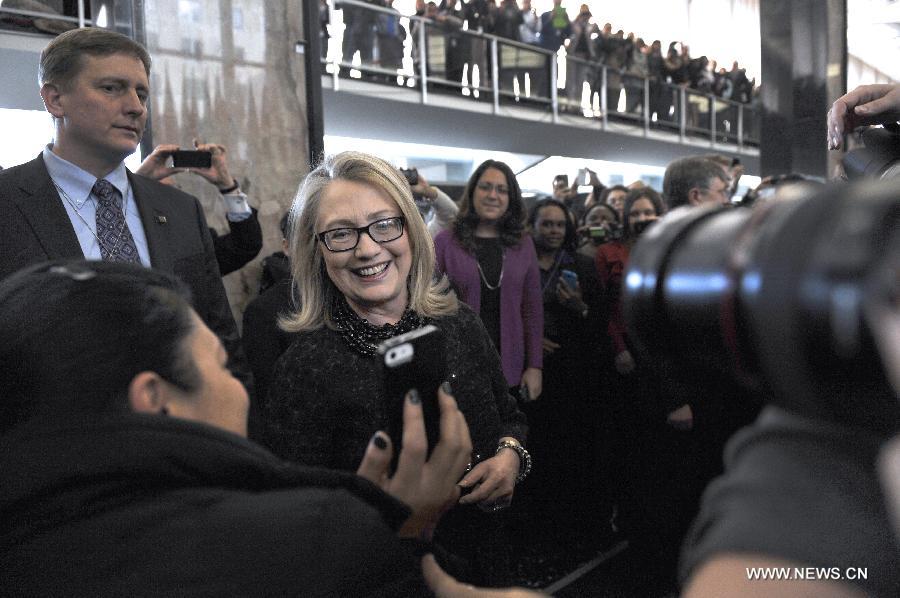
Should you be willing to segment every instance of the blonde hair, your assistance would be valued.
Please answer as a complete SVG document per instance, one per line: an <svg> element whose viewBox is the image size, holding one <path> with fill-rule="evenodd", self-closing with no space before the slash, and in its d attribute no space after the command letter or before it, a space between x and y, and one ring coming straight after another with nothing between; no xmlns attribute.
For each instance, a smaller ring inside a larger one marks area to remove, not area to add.
<svg viewBox="0 0 900 598"><path fill-rule="evenodd" d="M295 311L280 319L279 326L289 332L316 330L325 325L333 328L332 309L341 294L326 272L321 245L317 237L316 228L321 200L329 184L336 179L367 185L383 192L397 204L405 220L404 233L408 235L411 253L411 266L407 283L410 309L423 317L437 317L455 314L458 309L458 300L451 291L445 275L438 281L434 280L435 253L433 241L414 202L409 185L398 170L382 159L365 153L349 151L325 158L321 164L308 174L301 184L289 213L291 272L298 290L299 305Z"/></svg>

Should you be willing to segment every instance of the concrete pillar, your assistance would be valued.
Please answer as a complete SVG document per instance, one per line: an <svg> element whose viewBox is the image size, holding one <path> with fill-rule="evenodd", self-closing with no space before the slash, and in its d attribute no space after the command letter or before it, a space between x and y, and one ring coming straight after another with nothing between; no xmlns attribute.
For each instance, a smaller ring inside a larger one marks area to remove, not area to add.
<svg viewBox="0 0 900 598"><path fill-rule="evenodd" d="M832 101L846 91L846 0L760 0L761 53L762 61L762 92L761 170L763 176L792 172L827 178L832 170L826 144L826 112Z"/></svg>

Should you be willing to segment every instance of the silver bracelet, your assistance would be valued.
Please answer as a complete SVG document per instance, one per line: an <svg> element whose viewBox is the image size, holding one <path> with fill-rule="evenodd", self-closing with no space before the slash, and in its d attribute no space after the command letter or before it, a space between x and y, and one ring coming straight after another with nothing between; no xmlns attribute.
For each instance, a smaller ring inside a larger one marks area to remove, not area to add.
<svg viewBox="0 0 900 598"><path fill-rule="evenodd" d="M516 485L526 479L530 472L532 467L532 459L529 452L524 447L517 443L506 440L499 443L497 450L495 454L499 454L504 448L509 448L515 451L519 457L520 463L519 472L515 480Z"/></svg>

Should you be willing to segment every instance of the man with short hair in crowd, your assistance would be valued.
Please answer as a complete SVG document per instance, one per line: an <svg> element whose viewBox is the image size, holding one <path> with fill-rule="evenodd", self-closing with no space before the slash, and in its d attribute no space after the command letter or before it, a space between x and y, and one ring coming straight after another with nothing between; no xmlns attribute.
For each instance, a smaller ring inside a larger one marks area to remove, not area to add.
<svg viewBox="0 0 900 598"><path fill-rule="evenodd" d="M728 176L722 167L710 159L703 157L686 157L671 162L666 169L663 182L663 193L669 210L683 206L716 205L726 205L730 200L731 183Z"/></svg>
<svg viewBox="0 0 900 598"><path fill-rule="evenodd" d="M128 172L122 161L137 149L147 125L151 58L142 46L125 36L105 29L92 27L69 31L52 40L41 54L39 71L41 97L54 122L55 138L36 159L0 173L0 246L0 279L29 264L57 258L70 257L135 263L176 274L190 287L194 309L223 342L230 356L229 367L249 387L252 381L222 281L203 210L196 198L171 187Z"/></svg>

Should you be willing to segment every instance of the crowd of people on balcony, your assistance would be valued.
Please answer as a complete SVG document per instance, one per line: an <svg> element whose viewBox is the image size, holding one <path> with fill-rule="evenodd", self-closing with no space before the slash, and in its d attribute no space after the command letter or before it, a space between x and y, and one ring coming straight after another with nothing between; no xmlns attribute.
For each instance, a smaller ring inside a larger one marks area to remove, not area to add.
<svg viewBox="0 0 900 598"><path fill-rule="evenodd" d="M609 21L600 28L587 4L582 4L576 17L571 20L561 0L555 0L551 10L538 15L530 0L468 0L443 0L439 2L417 0L414 16L432 21L435 27L426 33L444 36L444 70L432 74L458 84L467 64L471 74L477 68L482 82L489 71L489 46L485 39L459 32L491 34L507 40L536 46L554 53L565 47L567 62L567 96L572 101L579 102L584 82L589 83L592 92L599 92L605 66L607 105L616 110L622 89L626 91L626 112L637 112L642 102L643 79L650 79L652 111L661 114L665 109L659 97L663 83L684 87L727 100L744 103L752 102L757 83L736 60L729 69L706 56L693 56L687 43L672 40L664 52L660 39L647 43L638 33L615 30ZM337 1L334 8L343 11L344 30L342 48L343 63L350 63L358 50L362 64L392 70L401 68L403 44L408 32L399 24L400 13L392 8L393 0L360 0L368 4L393 10L395 15ZM501 76L526 73L521 61L532 62L518 54L513 65L500 64ZM413 19L411 25L414 64L419 61L418 32L424 21ZM550 80L528 68L531 90L542 90ZM328 6L322 0L321 12L326 25ZM543 59L544 70L549 71L549 60ZM323 25L323 39L327 39L327 28Z"/></svg>

